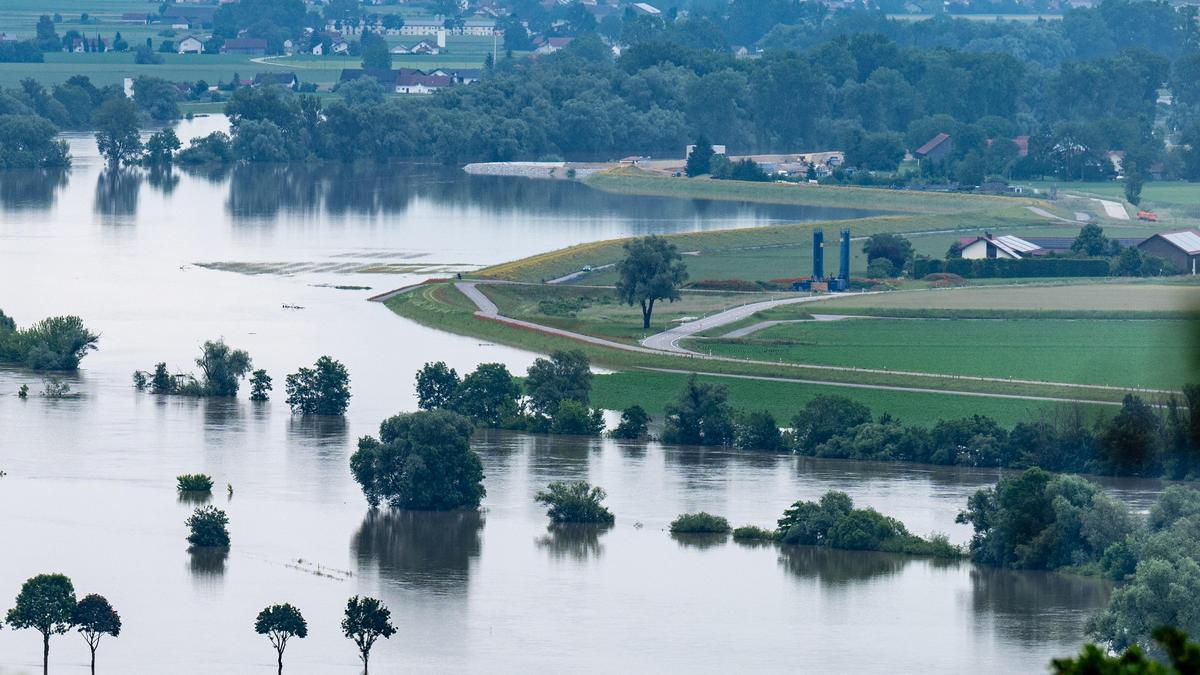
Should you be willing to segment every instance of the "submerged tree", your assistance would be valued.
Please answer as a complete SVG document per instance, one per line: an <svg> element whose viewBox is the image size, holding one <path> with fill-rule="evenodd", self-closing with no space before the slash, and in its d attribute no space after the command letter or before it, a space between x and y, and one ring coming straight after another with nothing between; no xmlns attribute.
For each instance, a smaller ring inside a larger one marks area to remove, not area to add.
<svg viewBox="0 0 1200 675"><path fill-rule="evenodd" d="M267 401L269 398L269 393L273 388L273 380L264 369L259 369L252 372L250 381L251 387L250 401Z"/></svg>
<svg viewBox="0 0 1200 675"><path fill-rule="evenodd" d="M679 287L687 278L686 267L675 245L657 235L629 241L624 244L625 257L617 264L616 292L619 299L629 305L640 304L643 317L643 329L649 329L655 303L659 300L675 301L680 298Z"/></svg>
<svg viewBox="0 0 1200 675"><path fill-rule="evenodd" d="M328 356L321 356L311 368L301 367L298 372L288 375L285 382L287 397L286 401L294 413L305 415L322 415L337 416L344 415L351 397L348 372L344 365Z"/></svg>
<svg viewBox="0 0 1200 675"><path fill-rule="evenodd" d="M100 153L105 159L110 167L115 169L124 164L132 164L140 159L143 148L139 135L138 114L137 106L130 100L123 96L106 100L93 114L92 121L96 130L95 135Z"/></svg>
<svg viewBox="0 0 1200 675"><path fill-rule="evenodd" d="M348 600L341 626L346 637L354 641L359 650L364 669L364 675L368 673L370 652L377 639L381 637L388 639L397 632L390 620L390 610L376 598L354 596Z"/></svg>
<svg viewBox="0 0 1200 675"><path fill-rule="evenodd" d="M203 375L203 394L207 396L224 397L236 396L240 382L252 368L251 359L246 351L229 347L222 338L215 341L207 341L203 344L201 356L195 360Z"/></svg>
<svg viewBox="0 0 1200 675"><path fill-rule="evenodd" d="M549 507L547 513L551 521L556 524L567 523L584 523L610 525L615 521L614 514L602 504L607 494L601 487L591 485L584 481L565 482L556 481L549 484L546 491L539 491L534 500Z"/></svg>
<svg viewBox="0 0 1200 675"><path fill-rule="evenodd" d="M418 401L418 409L429 410L448 407L454 399L460 384L460 379L456 371L440 361L435 363L426 363L418 372L416 376L416 390Z"/></svg>
<svg viewBox="0 0 1200 675"><path fill-rule="evenodd" d="M187 539L192 546L198 548L224 548L230 546L230 537L227 527L229 520L227 514L222 510L213 506L197 507L185 523L191 530Z"/></svg>
<svg viewBox="0 0 1200 675"><path fill-rule="evenodd" d="M76 604L74 588L70 579L63 574L43 574L31 578L24 583L18 596L14 607L8 611L6 618L9 625L15 629L33 629L41 633L43 640L43 674L48 674L48 660L51 636L57 634L65 634L71 627Z"/></svg>
<svg viewBox="0 0 1200 675"><path fill-rule="evenodd" d="M119 615L105 597L95 594L88 594L76 604L72 617L72 622L77 629L84 637L89 647L91 658L91 673L95 673L96 652L101 638L105 634L116 638L120 634L122 623Z"/></svg>
<svg viewBox="0 0 1200 675"><path fill-rule="evenodd" d="M277 652L277 672L281 675L283 671L283 656L288 641L293 637L304 639L307 635L307 624L299 610L293 606L287 603L280 605L274 605L261 610L255 621L255 633L268 636L270 642Z"/></svg>

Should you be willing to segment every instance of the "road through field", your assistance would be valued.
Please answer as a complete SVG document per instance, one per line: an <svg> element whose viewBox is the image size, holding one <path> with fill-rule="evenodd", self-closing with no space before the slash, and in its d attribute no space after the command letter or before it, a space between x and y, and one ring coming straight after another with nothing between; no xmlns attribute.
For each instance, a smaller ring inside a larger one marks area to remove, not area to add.
<svg viewBox="0 0 1200 675"><path fill-rule="evenodd" d="M643 340L641 345L633 345L501 315L498 306L477 287L481 284L492 283L484 281L455 282L455 287L477 306L475 316L496 321L516 327L562 337L594 345L636 353L683 356L699 360L764 365L800 370L897 376L949 381L1014 384L1100 391L1130 391L1130 387L1124 387L979 376L953 375L926 372L780 362L703 354L678 347L677 341L698 332L740 320L764 309L785 305L818 300L823 296L810 296L752 303L731 309L672 329ZM1087 399L1052 398L1013 394L989 393L991 397L1019 399L1053 400L1063 402L1094 403L1098 401ZM839 382L839 386L866 388L881 388L886 386ZM983 393L940 389L936 391L950 394L979 395ZM1166 390L1140 389L1148 393L1172 393ZM696 327L688 332L679 329ZM896 387L904 390L917 388ZM662 349L656 345L669 345Z"/></svg>

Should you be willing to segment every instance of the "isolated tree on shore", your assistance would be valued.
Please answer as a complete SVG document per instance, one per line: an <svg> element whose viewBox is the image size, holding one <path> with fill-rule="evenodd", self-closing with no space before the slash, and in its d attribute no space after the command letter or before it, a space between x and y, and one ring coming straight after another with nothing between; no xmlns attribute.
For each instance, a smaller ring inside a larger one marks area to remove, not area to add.
<svg viewBox="0 0 1200 675"><path fill-rule="evenodd" d="M207 341L203 344L201 357L195 360L203 375L203 394L207 396L224 397L236 397L239 387L239 382L252 368L251 358L246 351L229 347L223 340Z"/></svg>
<svg viewBox="0 0 1200 675"><path fill-rule="evenodd" d="M105 635L116 637L120 634L122 623L119 615L105 597L95 594L89 594L79 601L75 606L72 617L72 623L84 637L89 647L91 658L91 674L95 674L96 653L101 637Z"/></svg>
<svg viewBox="0 0 1200 675"><path fill-rule="evenodd" d="M136 105L128 98L120 97L107 100L94 112L92 118L99 151L111 168L116 168L124 164L134 164L140 159L143 149L139 134L138 110Z"/></svg>
<svg viewBox="0 0 1200 675"><path fill-rule="evenodd" d="M435 363L427 363L416 373L416 390L418 401L418 409L429 410L448 407L454 399L460 384L460 379L456 371L444 362L440 361Z"/></svg>
<svg viewBox="0 0 1200 675"><path fill-rule="evenodd" d="M379 438L365 436L359 440L357 449L350 459L351 470L372 509L385 500L392 508L424 510L476 509L485 493L482 466L479 456L469 445L474 426L466 417L449 411L434 410L394 416L381 423Z"/></svg>
<svg viewBox="0 0 1200 675"><path fill-rule="evenodd" d="M710 173L711 169L711 162L714 155L714 149L706 137L701 134L695 141L692 151L687 158L685 168L686 176L693 177Z"/></svg>
<svg viewBox="0 0 1200 675"><path fill-rule="evenodd" d="M288 375L285 382L286 401L294 413L305 415L316 415L337 416L344 415L351 397L348 372L344 365L328 356L321 356L312 368L301 367L298 372Z"/></svg>
<svg viewBox="0 0 1200 675"><path fill-rule="evenodd" d="M288 642L293 637L304 639L308 634L306 622L299 610L293 606L287 603L280 605L273 605L262 610L258 615L255 622L255 633L268 636L270 642L277 652L277 672L281 675L283 671L283 655Z"/></svg>
<svg viewBox="0 0 1200 675"><path fill-rule="evenodd" d="M660 237L654 235L629 241L624 244L625 256L617 265L616 291L618 298L629 305L640 304L643 317L643 329L649 329L654 306L657 300L675 301L680 298L679 287L687 278L686 267L675 245Z"/></svg>
<svg viewBox="0 0 1200 675"><path fill-rule="evenodd" d="M64 634L72 627L72 618L76 605L74 588L70 579L63 574L42 574L31 578L24 583L17 597L15 606L7 612L6 619L9 626L15 629L33 629L41 633L43 640L43 675L48 674L48 660L51 635Z"/></svg>
<svg viewBox="0 0 1200 675"><path fill-rule="evenodd" d="M390 620L390 610L376 598L354 596L348 600L341 626L346 637L354 641L359 650L364 669L364 675L369 672L369 654L376 640L381 637L388 639L397 632Z"/></svg>
<svg viewBox="0 0 1200 675"><path fill-rule="evenodd" d="M250 400L255 401L267 401L269 398L269 393L273 388L273 380L263 368L252 372L250 380L251 388Z"/></svg>

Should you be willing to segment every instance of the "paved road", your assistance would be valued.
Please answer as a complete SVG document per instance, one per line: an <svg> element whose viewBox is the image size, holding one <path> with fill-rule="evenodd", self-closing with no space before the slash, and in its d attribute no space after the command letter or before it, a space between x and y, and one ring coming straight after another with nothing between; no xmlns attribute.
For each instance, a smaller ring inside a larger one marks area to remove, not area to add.
<svg viewBox="0 0 1200 675"><path fill-rule="evenodd" d="M707 321L706 327L698 327L693 333L727 324L769 307L823 299L828 296L809 296L747 304L675 328L642 341L641 347L500 315L498 307L477 288L478 281L462 281L454 285L477 306L476 316L493 320L516 327L563 337L590 344L637 353L684 356L701 360L772 366L780 368L814 371L860 373L960 381L1015 384L1104 391L1129 391L1134 388L1112 386L937 373L797 363L738 358L697 353L678 347L674 342L689 334L679 330ZM648 343L658 337L662 337L655 344L672 344L672 349L651 348ZM1166 390L1140 389L1149 393L1174 393ZM994 394L1001 397L1028 398L1023 396ZM861 386L843 382L841 386ZM882 385L861 385L868 388ZM1075 399L1061 399L1068 402Z"/></svg>
<svg viewBox="0 0 1200 675"><path fill-rule="evenodd" d="M732 308L700 319L676 326L668 330L646 338L641 341L642 346L658 351L685 354L694 354L696 353L679 346L679 341L705 331L742 320L764 310L787 305L792 305L829 299L827 295L813 295L751 303Z"/></svg>

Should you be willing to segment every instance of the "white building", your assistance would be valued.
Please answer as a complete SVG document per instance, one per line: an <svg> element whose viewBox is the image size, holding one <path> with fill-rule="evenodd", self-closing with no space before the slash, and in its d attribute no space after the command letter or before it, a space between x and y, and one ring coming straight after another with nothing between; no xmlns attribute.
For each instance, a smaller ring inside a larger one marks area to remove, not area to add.
<svg viewBox="0 0 1200 675"><path fill-rule="evenodd" d="M178 42L177 48L178 54L202 54L204 47L203 42L197 37L189 35Z"/></svg>
<svg viewBox="0 0 1200 675"><path fill-rule="evenodd" d="M1010 235L994 236L987 232L985 235L960 239L959 243L962 259L1020 259L1045 251L1042 247L1020 238Z"/></svg>

